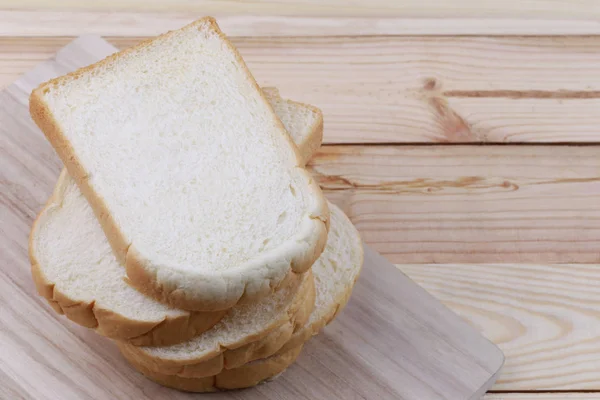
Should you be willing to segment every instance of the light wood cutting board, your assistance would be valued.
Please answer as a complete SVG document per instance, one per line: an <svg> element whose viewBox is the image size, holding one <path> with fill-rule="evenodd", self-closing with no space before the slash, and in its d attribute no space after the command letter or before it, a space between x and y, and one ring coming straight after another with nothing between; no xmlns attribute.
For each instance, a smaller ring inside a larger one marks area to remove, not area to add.
<svg viewBox="0 0 600 400"><path fill-rule="evenodd" d="M0 93L0 252L0 398L55 399L181 399L194 396L161 387L147 380L128 366L110 341L55 314L36 293L30 276L27 252L27 236L33 220L51 192L61 167L60 161L29 117L28 96L31 90L41 82L103 58L117 49L98 37L86 36L76 40L58 52L54 58L40 65ZM275 381L249 390L207 395L201 398L262 399L443 399L456 400L480 398L495 380L504 360L501 351L375 252L366 247L364 268L348 306L324 332L310 341L297 362Z"/></svg>

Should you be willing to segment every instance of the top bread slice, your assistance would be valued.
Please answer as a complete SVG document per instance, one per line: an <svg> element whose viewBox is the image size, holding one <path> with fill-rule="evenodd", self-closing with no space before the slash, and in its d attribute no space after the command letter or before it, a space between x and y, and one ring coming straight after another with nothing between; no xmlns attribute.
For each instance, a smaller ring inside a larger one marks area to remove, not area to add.
<svg viewBox="0 0 600 400"><path fill-rule="evenodd" d="M329 212L321 190L305 169L298 151L236 50L211 18L204 18L177 31L173 31L111 56L101 62L48 82L33 91L30 100L30 114L53 146L95 213L117 258L125 267L132 286L160 301L182 309L208 311L227 309L240 302L258 299L272 293L290 272L302 273L308 270L321 253L326 242Z"/></svg>
<svg viewBox="0 0 600 400"><path fill-rule="evenodd" d="M63 169L55 187L53 194L37 218L31 231L29 248L33 278L39 293L46 298L55 310L77 323L93 329L104 336L138 345L160 346L183 342L209 329L224 315L226 311L202 312L181 310L170 307L142 294L127 283L125 270L118 262L113 254L104 234L89 205L70 176ZM307 148L318 148L322 137L318 124L312 123L313 119L306 119L303 126L285 124L287 130L296 143L308 143ZM299 120L311 110L295 102L295 106L279 110L282 121Z"/></svg>
<svg viewBox="0 0 600 400"><path fill-rule="evenodd" d="M301 103L287 99L283 99L280 95L278 89L273 87L266 87L262 89L269 102L280 119L296 145L300 153L303 164L307 164L321 144L323 135L323 118L321 110L311 105Z"/></svg>

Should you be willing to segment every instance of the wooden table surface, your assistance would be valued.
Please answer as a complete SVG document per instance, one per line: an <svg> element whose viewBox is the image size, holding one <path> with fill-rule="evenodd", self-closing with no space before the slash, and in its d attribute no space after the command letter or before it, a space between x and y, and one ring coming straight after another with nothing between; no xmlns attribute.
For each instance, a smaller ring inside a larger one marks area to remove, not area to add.
<svg viewBox="0 0 600 400"><path fill-rule="evenodd" d="M101 34L118 47L124 47L207 14L218 16L221 27L232 37L260 84L278 86L283 96L315 104L325 112L325 144L310 166L329 197L349 214L367 242L502 348L507 360L499 380L485 400L600 399L600 2L595 0L490 0L486 1L382 0L361 1L333 0L250 1L110 0L89 4L73 0L0 0L0 88L5 86L74 38L85 33ZM20 189L0 186L0 222L4 205ZM12 243L0 243L0 251L10 251ZM20 244L25 238L11 238Z"/></svg>

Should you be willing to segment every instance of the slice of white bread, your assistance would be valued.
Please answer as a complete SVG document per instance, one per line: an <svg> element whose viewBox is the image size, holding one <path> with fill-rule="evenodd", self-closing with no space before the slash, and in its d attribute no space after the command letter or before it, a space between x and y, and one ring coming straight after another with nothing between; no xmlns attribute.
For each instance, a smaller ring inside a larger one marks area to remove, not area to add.
<svg viewBox="0 0 600 400"><path fill-rule="evenodd" d="M124 356L131 364L136 369L148 378L164 386L184 391L195 392L213 392L218 390L239 389L251 387L255 386L264 381L275 378L285 371L297 358L301 352L303 346L298 346L297 348L289 350L287 352L263 359L257 360L234 369L224 370L218 374L213 376L198 378L189 378L172 375L163 374L149 369L144 365L124 354Z"/></svg>
<svg viewBox="0 0 600 400"><path fill-rule="evenodd" d="M302 159L302 163L306 164L313 156L322 143L323 133L323 118L321 110L313 106L281 98L277 88L270 87L266 87L261 89L298 148Z"/></svg>
<svg viewBox="0 0 600 400"><path fill-rule="evenodd" d="M94 329L99 333L116 340L125 340L137 345L159 346L179 343L189 339L209 329L224 315L226 311L206 312L195 312L172 308L142 294L127 284L125 269L118 263L94 214L73 180L63 169L52 195L36 220L31 231L29 252L32 265L32 275L39 293L44 296L57 312L82 325ZM322 124L314 123L314 119L306 117L303 125L287 122L300 120L305 116L310 115L314 107L294 103L288 107L279 107L279 115L295 142L307 149L317 149L321 144ZM264 88L265 92L271 91L270 99L275 88Z"/></svg>
<svg viewBox="0 0 600 400"><path fill-rule="evenodd" d="M231 309L214 327L200 335L180 344L159 347L153 346L135 346L122 342L117 344L122 352L153 370L160 370L163 366L168 370L172 369L176 371L184 365L197 364L209 360L211 365L223 365L223 362L211 360L216 357L223 357L222 353L228 350L236 349L262 339L294 318L297 312L304 307L308 307L312 311L315 299L313 274L310 270L298 279L297 275L293 275L300 284L300 288L292 288L288 285L278 290L272 295L257 302L237 306ZM197 367L205 368L209 364Z"/></svg>
<svg viewBox="0 0 600 400"><path fill-rule="evenodd" d="M236 50L211 18L204 18L187 26L113 55L98 63L43 84L31 93L30 114L53 146L91 206L117 258L125 266L132 285L160 301L179 308L202 311L212 311L230 308L240 302L259 299L272 293L290 272L302 273L308 270L323 250L326 241L329 212L320 188L305 169L298 151Z"/></svg>
<svg viewBox="0 0 600 400"><path fill-rule="evenodd" d="M311 269L314 276L316 291L316 301L314 309L308 318L302 316L302 320L309 320L304 324L298 324L292 336L286 336L286 343L275 335L270 335L261 340L260 344L254 348L249 348L242 361L265 357L276 352L279 354L301 345L317 333L338 314L348 301L363 264L363 248L359 234L347 216L337 207L330 203L331 215L331 225L326 249ZM198 363L194 360L194 356L189 356L183 346L179 346L175 352L170 351L168 356L161 354L157 351L149 352L140 348L120 345L129 358L135 358L138 364L143 365L148 369L163 374L197 378L215 374L223 368L236 367L240 364L230 365L219 363L213 363L209 360L203 363ZM267 351L252 353L260 349L270 349ZM176 359L177 363L172 362Z"/></svg>

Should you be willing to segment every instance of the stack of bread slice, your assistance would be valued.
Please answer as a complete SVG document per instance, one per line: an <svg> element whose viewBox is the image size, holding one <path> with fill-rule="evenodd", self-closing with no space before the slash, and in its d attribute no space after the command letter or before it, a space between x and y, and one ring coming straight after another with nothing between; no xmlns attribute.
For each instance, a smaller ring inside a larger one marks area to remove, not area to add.
<svg viewBox="0 0 600 400"><path fill-rule="evenodd" d="M328 202L304 166L322 143L323 117L317 108L281 98L276 88L259 88L236 49L219 29L212 17L203 19L114 55L96 64L48 82L33 91L30 100L31 115L65 164L51 197L33 225L30 240L31 271L38 291L56 312L115 341L124 357L139 371L156 382L178 389L199 392L249 387L282 373L299 355L303 344L330 322L346 304L362 266L363 252L359 234L341 210Z"/></svg>

